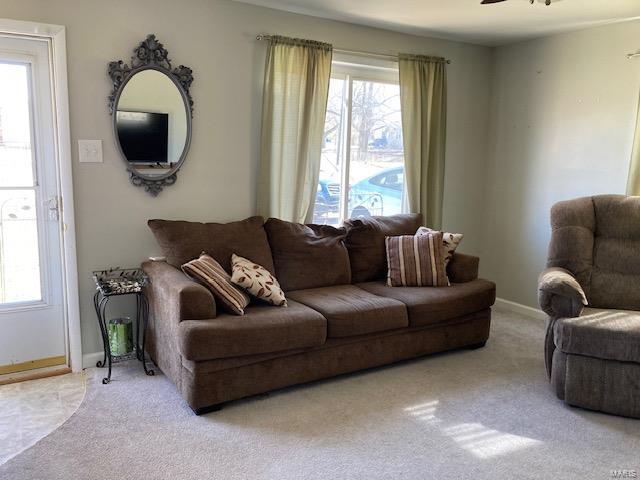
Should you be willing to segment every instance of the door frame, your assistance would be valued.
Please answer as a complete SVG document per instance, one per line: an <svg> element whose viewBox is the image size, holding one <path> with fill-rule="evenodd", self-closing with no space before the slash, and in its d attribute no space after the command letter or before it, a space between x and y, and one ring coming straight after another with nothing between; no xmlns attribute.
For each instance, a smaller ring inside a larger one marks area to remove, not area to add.
<svg viewBox="0 0 640 480"><path fill-rule="evenodd" d="M61 200L60 210L62 270L63 281L65 336L67 361L73 372L80 372L82 368L82 353L76 241L73 191L71 142L70 133L66 45L66 31L64 26L6 19L0 19L0 35L7 34L48 41L50 56L50 65L53 75L52 107L54 127L55 151L58 174L59 196Z"/></svg>

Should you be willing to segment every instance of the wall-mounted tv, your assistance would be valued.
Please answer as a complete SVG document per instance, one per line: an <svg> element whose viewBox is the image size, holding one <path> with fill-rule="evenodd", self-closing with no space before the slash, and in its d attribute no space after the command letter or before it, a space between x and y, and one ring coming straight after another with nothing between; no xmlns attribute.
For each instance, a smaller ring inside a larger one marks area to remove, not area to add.
<svg viewBox="0 0 640 480"><path fill-rule="evenodd" d="M123 152L128 161L132 163L149 164L168 164L168 120L169 114L148 112L117 110L116 122L118 139Z"/></svg>

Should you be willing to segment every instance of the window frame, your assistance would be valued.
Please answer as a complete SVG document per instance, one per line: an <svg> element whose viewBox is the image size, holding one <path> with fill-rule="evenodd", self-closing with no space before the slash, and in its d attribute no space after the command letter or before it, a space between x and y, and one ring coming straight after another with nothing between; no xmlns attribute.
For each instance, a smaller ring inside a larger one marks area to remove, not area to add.
<svg viewBox="0 0 640 480"><path fill-rule="evenodd" d="M332 62L330 78L346 81L344 101L344 123L341 118L341 129L342 141L338 148L343 155L344 160L341 165L340 186L340 197L338 215L338 224L343 224L349 217L349 205L351 154L352 121L353 107L352 97L354 81L371 82L399 86L399 70L397 62L386 60L363 58L359 56L343 54L335 54ZM406 175L403 175L402 201L401 214L406 212L406 203L403 199L406 195Z"/></svg>

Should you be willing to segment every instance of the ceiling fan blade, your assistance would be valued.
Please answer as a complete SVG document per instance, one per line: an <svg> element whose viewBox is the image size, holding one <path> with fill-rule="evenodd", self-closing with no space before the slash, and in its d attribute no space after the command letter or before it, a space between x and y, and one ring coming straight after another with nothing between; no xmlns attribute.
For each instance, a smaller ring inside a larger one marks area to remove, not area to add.
<svg viewBox="0 0 640 480"><path fill-rule="evenodd" d="M498 3L506 1L507 0L482 0L481 3L482 4L491 4Z"/></svg>

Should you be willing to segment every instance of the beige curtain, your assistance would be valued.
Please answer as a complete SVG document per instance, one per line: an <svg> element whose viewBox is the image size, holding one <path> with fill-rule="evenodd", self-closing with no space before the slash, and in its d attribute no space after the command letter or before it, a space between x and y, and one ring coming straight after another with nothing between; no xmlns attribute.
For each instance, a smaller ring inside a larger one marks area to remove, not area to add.
<svg viewBox="0 0 640 480"><path fill-rule="evenodd" d="M406 182L408 206L412 213L422 213L427 226L437 229L441 228L443 192L444 188L447 93L446 88L446 62L444 58L410 55L399 55L399 72Z"/></svg>
<svg viewBox="0 0 640 480"><path fill-rule="evenodd" d="M269 41L264 82L261 141L261 161L258 185L257 209L259 214L265 217L274 217L289 221L304 223L311 221L317 189L326 109L331 69L332 45L311 41L274 36Z"/></svg>
<svg viewBox="0 0 640 480"><path fill-rule="evenodd" d="M627 195L632 195L636 196L640 195L640 101L639 101L634 140L632 152L632 156L628 175L627 188Z"/></svg>

